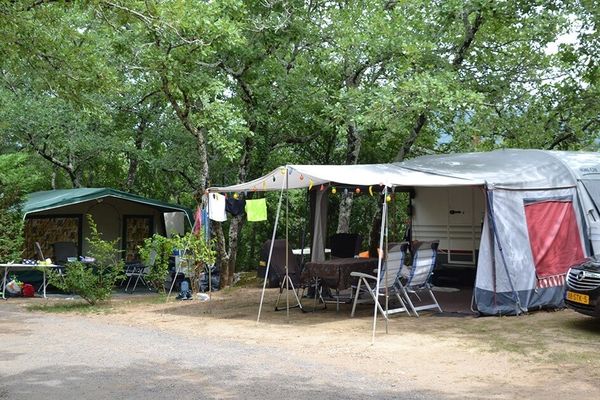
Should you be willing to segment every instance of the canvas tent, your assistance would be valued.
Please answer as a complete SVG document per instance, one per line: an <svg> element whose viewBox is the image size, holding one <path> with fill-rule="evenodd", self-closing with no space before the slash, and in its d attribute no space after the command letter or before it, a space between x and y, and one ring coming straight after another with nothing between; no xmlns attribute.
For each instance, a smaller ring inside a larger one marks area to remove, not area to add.
<svg viewBox="0 0 600 400"><path fill-rule="evenodd" d="M440 247L446 253L445 262L471 264L477 268L474 292L474 305L481 313L494 315L516 314L540 307L553 307L562 305L564 273L571 262L600 251L600 155L596 153L516 150L469 153L419 157L402 163L346 166L334 165L287 165L253 181L226 187L212 188L208 191L229 192L283 190L314 187L317 195L311 257L323 257L324 224L318 218L326 214L326 192L317 189L320 184L335 185L378 186L385 191L400 188L410 188L414 191L413 208L413 239L440 240Z"/></svg>
<svg viewBox="0 0 600 400"><path fill-rule="evenodd" d="M77 244L79 256L87 253L87 244L84 238L89 236L89 226L85 216L90 213L103 239L111 241L118 238L126 262L137 261L137 247L145 239L155 233L165 235L174 233L183 234L186 224L191 227L191 211L184 207L155 200L108 188L79 188L36 192L28 195L23 205L23 216L25 223L25 257L34 258L34 243L39 242L45 257L53 257L52 243L63 242L73 242Z"/></svg>

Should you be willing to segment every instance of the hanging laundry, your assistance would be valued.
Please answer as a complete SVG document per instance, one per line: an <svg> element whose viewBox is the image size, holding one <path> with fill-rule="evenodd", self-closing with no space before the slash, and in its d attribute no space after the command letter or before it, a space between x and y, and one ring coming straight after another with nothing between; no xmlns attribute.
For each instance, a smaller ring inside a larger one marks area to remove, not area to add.
<svg viewBox="0 0 600 400"><path fill-rule="evenodd" d="M245 207L245 203L246 203L244 199L239 199L231 198L227 197L226 202L225 210L233 216L235 216L239 215L243 212Z"/></svg>
<svg viewBox="0 0 600 400"><path fill-rule="evenodd" d="M209 218L212 220L221 222L226 221L227 217L225 211L225 196L218 193L209 193Z"/></svg>
<svg viewBox="0 0 600 400"><path fill-rule="evenodd" d="M248 221L254 222L267 220L267 213L266 198L260 199L246 200L246 212L248 217Z"/></svg>
<svg viewBox="0 0 600 400"><path fill-rule="evenodd" d="M193 232L196 236L202 229L203 224L202 217L202 210L199 206L196 210L194 220Z"/></svg>

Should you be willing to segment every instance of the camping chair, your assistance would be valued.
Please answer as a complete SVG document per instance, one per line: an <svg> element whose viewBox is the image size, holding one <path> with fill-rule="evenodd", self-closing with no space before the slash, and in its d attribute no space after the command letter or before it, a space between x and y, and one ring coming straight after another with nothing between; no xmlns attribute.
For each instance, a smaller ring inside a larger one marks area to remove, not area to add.
<svg viewBox="0 0 600 400"><path fill-rule="evenodd" d="M145 278L149 273L151 268L156 261L157 253L154 249L149 255L148 265L138 262L126 264L125 271L125 275L128 279L126 287L124 292L127 292L132 281L135 277L135 281L130 293L134 293L139 281L149 289L147 290L151 290L151 287L149 283Z"/></svg>
<svg viewBox="0 0 600 400"><path fill-rule="evenodd" d="M409 243L403 242L392 245L382 265L379 278L379 293L376 293L377 276L367 274L353 271L350 275L359 278L351 314L353 318L360 294L366 292L377 305L377 309L387 320L389 315L401 312L405 312L410 315L402 295L400 280L400 272L402 269ZM388 309L388 295L395 295L401 306L393 309ZM386 308L384 309L378 300L383 295L386 299ZM364 285L364 289L361 293L361 285Z"/></svg>
<svg viewBox="0 0 600 400"><path fill-rule="evenodd" d="M292 307L297 307L304 311L303 307L300 300L299 290L306 288L301 278L301 267L299 266L290 246L287 244L287 240L283 239L276 239L273 244L273 248L271 256L271 262L269 268L269 276L264 278L269 280L269 283L276 283L279 288L279 294L275 306L275 312L283 309L278 307L284 290L289 288L295 296L296 304ZM265 267L268 260L268 255L271 245L271 240L267 240L263 245L263 252ZM288 271L288 278L286 279L285 269L286 263L286 255L287 253Z"/></svg>
<svg viewBox="0 0 600 400"><path fill-rule="evenodd" d="M437 309L441 312L443 312L433 293L430 282L435 265L439 241L434 241L430 242L418 242L413 248L413 256L412 265L401 270L400 290L411 311L418 317L418 311L430 309ZM414 295L421 303L421 299L417 293L424 292L428 294L433 302L428 304L423 304L415 306L409 295Z"/></svg>
<svg viewBox="0 0 600 400"><path fill-rule="evenodd" d="M336 233L329 238L330 247L331 251L331 257L344 258L353 258L359 254L362 242L362 238L359 234L351 233Z"/></svg>

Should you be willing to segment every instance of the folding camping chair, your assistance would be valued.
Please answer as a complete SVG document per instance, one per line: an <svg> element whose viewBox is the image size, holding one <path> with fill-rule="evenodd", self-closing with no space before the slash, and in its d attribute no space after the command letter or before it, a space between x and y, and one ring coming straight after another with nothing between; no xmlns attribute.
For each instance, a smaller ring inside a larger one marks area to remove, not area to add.
<svg viewBox="0 0 600 400"><path fill-rule="evenodd" d="M127 292L132 281L135 277L135 281L130 293L134 293L139 281L149 289L147 290L152 290L152 289L149 283L146 279L146 277L149 273L151 268L154 264L156 262L157 252L153 250L149 256L148 264L146 265L142 263L135 263L127 264L125 268L125 274L128 279L126 287L124 292Z"/></svg>
<svg viewBox="0 0 600 400"><path fill-rule="evenodd" d="M419 242L414 245L412 251L413 259L410 267L406 267L401 270L400 290L410 310L418 317L418 311L430 309L437 309L441 312L443 312L433 293L430 281L432 276L436 261L437 251L439 245L439 241L433 241L431 242ZM418 294L424 292L429 295L433 303L422 304L415 306L409 295L415 295L421 304L423 302Z"/></svg>
<svg viewBox="0 0 600 400"><path fill-rule="evenodd" d="M275 312L283 309L278 307L284 290L287 289L291 290L295 297L296 303L293 307L297 307L304 311L298 292L305 287L301 277L301 267L299 266L290 246L287 244L287 240L283 239L278 239L274 241L271 257L269 276L265 278L271 283L278 282L279 294L276 301L275 308ZM267 240L263 246L263 250L266 250L266 255L265 267L268 260L268 252L271 246L271 240ZM286 278L285 270L286 262L286 253L287 255L288 273Z"/></svg>
<svg viewBox="0 0 600 400"><path fill-rule="evenodd" d="M356 305L359 301L359 296L366 291L377 305L377 310L388 320L388 316L396 313L405 312L410 315L402 295L400 280L400 272L403 266L409 243L403 242L391 246L382 266L379 277L379 293L376 293L377 287L376 285L378 277L373 275L353 271L350 275L359 278L351 314L352 318L355 313ZM389 309L389 295L394 295L399 303L399 307ZM379 301L379 297L386 297L385 310ZM361 293L361 285L364 285L364 289Z"/></svg>

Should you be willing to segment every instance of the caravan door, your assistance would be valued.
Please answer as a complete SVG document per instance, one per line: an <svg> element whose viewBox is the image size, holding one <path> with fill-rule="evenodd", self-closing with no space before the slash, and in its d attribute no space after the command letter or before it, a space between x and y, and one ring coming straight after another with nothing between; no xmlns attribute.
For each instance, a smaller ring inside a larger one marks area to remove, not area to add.
<svg viewBox="0 0 600 400"><path fill-rule="evenodd" d="M481 228L485 207L484 195L480 187L461 186L463 187L416 188L416 194L413 206L413 239L425 241L440 240L441 262L465 265L476 265L478 247L481 237Z"/></svg>
<svg viewBox="0 0 600 400"><path fill-rule="evenodd" d="M477 258L476 252L481 234L481 226L483 215L483 196L479 188L467 187L452 187L447 189L447 200L448 204L447 227L448 253L448 263L452 264L475 265Z"/></svg>

